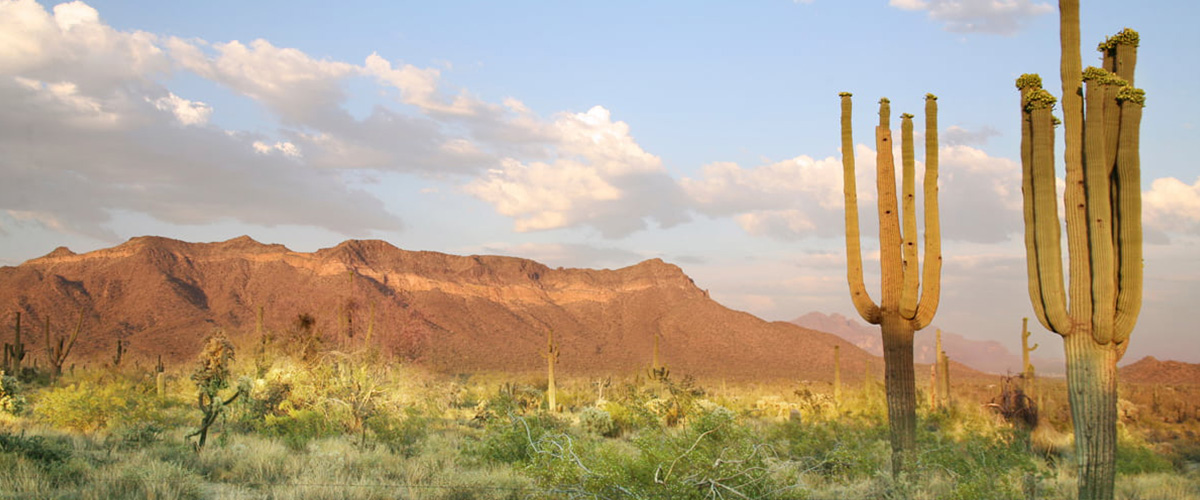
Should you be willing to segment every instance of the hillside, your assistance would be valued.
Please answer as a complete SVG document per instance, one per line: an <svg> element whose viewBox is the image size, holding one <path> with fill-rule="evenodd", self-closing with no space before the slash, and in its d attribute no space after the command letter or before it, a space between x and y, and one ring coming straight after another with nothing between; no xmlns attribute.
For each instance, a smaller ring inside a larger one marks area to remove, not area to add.
<svg viewBox="0 0 1200 500"><path fill-rule="evenodd" d="M1136 362L1123 367L1119 368L1119 378L1122 383L1127 382L1149 384L1181 385L1186 384L1200 385L1200 364L1187 363L1176 361L1161 361L1152 356L1148 356Z"/></svg>
<svg viewBox="0 0 1200 500"><path fill-rule="evenodd" d="M673 372L707 376L831 380L833 345L842 345L843 380L859 378L869 355L838 337L783 322L768 322L714 303L679 267L655 259L617 270L555 269L527 259L493 256L454 256L440 253L402 250L382 241L351 241L306 254L242 237L218 243L191 243L157 237L139 237L112 248L77 255L64 247L15 267L0 267L0 306L9 325L16 310L22 312L30 358L45 357L40 326L49 314L54 332L66 331L81 311L86 325L70 362L97 362L110 358L118 339L126 341L131 358L149 361L160 355L172 363L190 362L206 335L221 327L243 346L253 343L257 309L263 307L265 329L283 338L299 314L311 314L331 345L361 343L370 324L374 343L391 355L444 372L541 370L547 331L553 330L561 350L560 373L628 373L649 365L654 335L661 335L661 355ZM4 341L12 341L11 328L5 328ZM871 365L881 373L881 360L875 359Z"/></svg>

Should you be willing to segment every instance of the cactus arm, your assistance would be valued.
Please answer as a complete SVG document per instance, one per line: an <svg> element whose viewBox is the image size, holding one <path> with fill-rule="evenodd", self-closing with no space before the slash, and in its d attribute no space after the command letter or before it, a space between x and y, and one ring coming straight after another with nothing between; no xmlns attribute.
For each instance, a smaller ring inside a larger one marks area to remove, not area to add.
<svg viewBox="0 0 1200 500"><path fill-rule="evenodd" d="M924 207L924 273L921 279L921 296L913 323L914 330L919 330L928 326L936 313L940 300L940 281L942 262L938 192L939 146L938 138L937 97L932 94L927 94L925 104L926 129L925 174L923 185Z"/></svg>
<svg viewBox="0 0 1200 500"><path fill-rule="evenodd" d="M1079 24L1079 0L1060 0L1060 33L1061 53L1060 74L1063 91L1062 95L1063 123L1065 131L1065 151L1066 187L1064 195L1069 262L1069 315L1073 321L1083 324L1092 316L1091 277L1091 261L1088 251L1088 218L1083 167L1083 136L1082 81ZM1060 334L1070 330L1063 329Z"/></svg>
<svg viewBox="0 0 1200 500"><path fill-rule="evenodd" d="M1016 85L1021 94L1020 105L1022 133L1020 145L1021 164L1023 169L1022 176L1023 211L1027 257L1027 282L1032 305L1037 319L1046 328L1052 330L1045 314L1041 289L1039 282L1039 272L1037 254L1037 235L1034 212L1033 159L1032 123L1029 108L1029 98L1035 90L1041 90L1041 78L1035 74L1023 74L1017 81ZM1054 220L1056 227L1058 221Z"/></svg>
<svg viewBox="0 0 1200 500"><path fill-rule="evenodd" d="M852 301L859 315L870 324L879 324L881 320L879 307L870 297L864 285L861 253L854 155L851 124L851 95L844 91L841 95L841 136L845 208L847 275Z"/></svg>
<svg viewBox="0 0 1200 500"><path fill-rule="evenodd" d="M1088 228L1088 253L1091 262L1092 322L1092 334L1095 341L1102 345L1112 342L1113 320L1115 313L1115 277L1111 206L1109 165L1105 165L1105 97L1104 82L1107 72L1090 67L1086 75L1086 96L1084 154L1085 191L1087 196Z"/></svg>
<svg viewBox="0 0 1200 500"><path fill-rule="evenodd" d="M1142 230L1139 143L1139 132L1144 96L1138 89L1126 88L1119 94L1121 119L1121 130L1116 169L1117 187L1117 209L1114 217L1120 230L1115 234L1119 249L1118 288L1113 340L1122 344L1128 339L1136 323L1142 302L1143 267L1142 262Z"/></svg>
<svg viewBox="0 0 1200 500"><path fill-rule="evenodd" d="M61 349L60 364L65 360L79 335L84 321L84 316L81 310L81 312L75 328L65 345Z"/></svg>
<svg viewBox="0 0 1200 500"><path fill-rule="evenodd" d="M1025 167L1025 175L1029 176L1031 189L1025 192L1025 211L1030 212L1034 223L1026 226L1027 260L1032 260L1029 265L1036 268L1037 276L1036 283L1030 283L1031 297L1040 322L1050 331L1062 334L1069 331L1071 324L1063 281L1062 268L1060 227L1057 211L1056 181L1054 167L1054 133L1051 112L1056 99L1046 91L1041 89L1031 92L1027 100L1026 110L1029 115L1031 141L1030 164ZM1071 269L1075 273L1076 265L1072 261Z"/></svg>
<svg viewBox="0 0 1200 500"><path fill-rule="evenodd" d="M902 266L901 243L896 190L892 134L888 126L890 119L890 105L885 97L880 102L880 124L876 129L877 170L878 210L880 230L880 252L882 291L880 307L883 311L898 311L902 286Z"/></svg>
<svg viewBox="0 0 1200 500"><path fill-rule="evenodd" d="M917 231L915 201L915 167L912 115L907 113L901 115L902 187L901 203L902 231L902 275L903 285L900 301L900 313L903 318L910 319L915 318L919 288L919 265L916 241Z"/></svg>

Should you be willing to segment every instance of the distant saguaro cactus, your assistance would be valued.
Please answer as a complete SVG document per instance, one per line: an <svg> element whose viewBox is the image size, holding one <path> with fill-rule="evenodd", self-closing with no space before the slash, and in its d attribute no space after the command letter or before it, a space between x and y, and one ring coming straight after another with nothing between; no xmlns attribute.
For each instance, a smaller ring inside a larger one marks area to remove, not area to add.
<svg viewBox="0 0 1200 500"><path fill-rule="evenodd" d="M547 351L542 355L547 359L548 365L548 386L547 393L549 409L552 413L557 411L555 374L555 366L557 363L560 352L559 347L553 342L553 331L548 331L547 346Z"/></svg>
<svg viewBox="0 0 1200 500"><path fill-rule="evenodd" d="M939 387L938 406L942 408L948 408L952 405L950 383L949 360L948 356L943 348L941 331L939 328L936 332L936 349L937 383Z"/></svg>
<svg viewBox="0 0 1200 500"><path fill-rule="evenodd" d="M13 343L4 345L4 356L3 369L14 376L19 377L22 369L22 361L26 354L25 346L22 340L21 317L21 312L16 312L14 332L15 337Z"/></svg>
<svg viewBox="0 0 1200 500"><path fill-rule="evenodd" d="M835 404L840 404L841 390L841 372L840 349L840 345L833 345L834 353L834 386L833 391Z"/></svg>
<svg viewBox="0 0 1200 500"><path fill-rule="evenodd" d="M46 351L49 362L51 366L51 380L56 379L62 375L62 367L81 330L84 319L83 313L81 312L75 328L68 338L59 337L55 343L52 339L50 329L50 318L48 314L45 320L44 334L46 345Z"/></svg>
<svg viewBox="0 0 1200 500"><path fill-rule="evenodd" d="M885 363L885 380L891 436L893 473L897 474L909 468L915 457L915 407L916 399L913 348L914 332L928 326L938 307L940 288L941 252L937 186L938 157L937 104L935 95L927 94L925 102L924 252L925 258L924 277L920 276L916 238L915 163L913 151L912 115L902 114L902 192L903 226L898 216L889 101L885 98L880 100L879 125L876 130L878 209L880 232L880 256L882 272L882 301L877 305L868 295L863 281L851 123L851 94L844 91L841 95L841 135L844 181L847 265L847 274L852 300L860 316L869 323L881 325Z"/></svg>
<svg viewBox="0 0 1200 500"><path fill-rule="evenodd" d="M1038 348L1040 344L1029 345L1029 338L1032 334L1028 329L1028 317L1022 318L1022 363L1023 361L1022 378L1024 379L1025 391L1028 394L1034 394L1036 385L1035 374L1035 369L1030 358L1030 353Z"/></svg>
<svg viewBox="0 0 1200 500"><path fill-rule="evenodd" d="M1117 408L1116 364L1125 351L1140 310L1143 280L1139 132L1145 93L1132 86L1139 36L1127 28L1098 46L1103 55L1102 67L1081 71L1079 12L1078 0L1060 0L1061 75L1066 177L1064 200L1069 258L1069 292L1064 288L1054 162L1054 96L1041 88L1041 78L1029 73L1016 80L1021 95L1024 214L1029 290L1035 314L1044 327L1064 337L1070 408L1074 424L1079 499L1112 499L1114 494Z"/></svg>

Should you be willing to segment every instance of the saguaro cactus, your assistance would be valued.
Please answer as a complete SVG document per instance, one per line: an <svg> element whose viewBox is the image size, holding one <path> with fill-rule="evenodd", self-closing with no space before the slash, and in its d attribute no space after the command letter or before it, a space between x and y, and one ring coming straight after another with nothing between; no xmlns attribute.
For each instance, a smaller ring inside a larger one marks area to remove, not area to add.
<svg viewBox="0 0 1200 500"><path fill-rule="evenodd" d="M1103 55L1103 67L1081 71L1078 0L1060 0L1062 106L1065 135L1066 189L1064 195L1069 261L1069 294L1063 283L1059 218L1055 188L1053 95L1042 89L1038 75L1022 75L1016 83L1021 93L1024 212L1029 291L1035 314L1043 326L1064 338L1070 407L1074 424L1080 500L1114 497L1116 429L1116 364L1125 351L1142 303L1142 244L1139 133L1144 94L1133 86L1138 34L1127 28L1098 46Z"/></svg>
<svg viewBox="0 0 1200 500"><path fill-rule="evenodd" d="M1028 317L1022 318L1022 363L1023 361L1022 377L1024 381L1025 392L1030 395L1034 395L1036 391L1035 369L1030 359L1030 353L1038 348L1041 345L1036 343L1031 346L1029 344L1029 338L1032 334L1028 329Z"/></svg>
<svg viewBox="0 0 1200 500"><path fill-rule="evenodd" d="M841 390L841 376L840 349L840 345L833 345L834 353L834 384L833 391L835 404L840 404Z"/></svg>
<svg viewBox="0 0 1200 500"><path fill-rule="evenodd" d="M14 332L15 337L13 343L4 345L4 368L14 376L20 377L22 369L22 362L26 354L25 346L22 341L21 318L21 312L16 312Z"/></svg>
<svg viewBox="0 0 1200 500"><path fill-rule="evenodd" d="M547 359L548 365L548 386L547 393L549 409L552 413L557 411L555 373L554 369L557 363L560 352L559 347L553 342L553 331L548 332L547 351L542 355Z"/></svg>
<svg viewBox="0 0 1200 500"><path fill-rule="evenodd" d="M912 115L902 114L902 191L903 227L898 213L889 102L886 98L880 100L879 125L876 130L878 209L880 232L880 254L882 277L882 298L879 305L872 301L864 286L859 232L851 121L851 94L844 91L841 95L841 131L846 217L847 275L853 302L860 316L869 323L881 326L885 357L885 380L893 457L893 472L898 474L911 464L915 447L915 376L913 362L913 333L928 326L938 307L940 288L941 253L937 179L938 161L937 97L928 93L925 102L925 116L924 241L924 277L920 276L916 238L915 163L913 151Z"/></svg>
<svg viewBox="0 0 1200 500"><path fill-rule="evenodd" d="M937 382L939 389L939 394L938 405L943 408L948 408L952 405L951 396L951 390L949 364L949 358L943 347L941 331L939 328L936 332L936 350Z"/></svg>
<svg viewBox="0 0 1200 500"><path fill-rule="evenodd" d="M45 321L44 335L46 344L46 351L51 367L51 380L56 379L62 375L62 367L81 330L84 319L83 313L81 312L75 328L68 338L58 337L57 342L53 342L50 331L50 319L48 315Z"/></svg>

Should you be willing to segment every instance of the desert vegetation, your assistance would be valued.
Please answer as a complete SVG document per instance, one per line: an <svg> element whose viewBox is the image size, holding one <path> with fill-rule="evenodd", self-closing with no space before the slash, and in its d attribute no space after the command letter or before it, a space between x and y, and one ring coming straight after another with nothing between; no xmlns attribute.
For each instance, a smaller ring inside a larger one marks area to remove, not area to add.
<svg viewBox="0 0 1200 500"><path fill-rule="evenodd" d="M66 371L53 381L49 370L24 369L20 377L4 375L0 402L0 498L786 498L1075 498L1075 467L1065 382L1051 379L1043 383L1047 403L1035 428L1011 422L987 404L1002 396L999 382L955 382L953 402L939 409L916 397L913 460L909 471L893 476L884 385L872 379L844 388L822 381L700 381L648 363L642 372L598 378L558 373L556 411L551 411L546 373L443 375L398 361L393 355L334 336L300 352L284 342L248 340L241 346L215 334L193 364L160 371L147 362ZM1122 395L1115 466L1118 498L1186 498L1200 490L1197 410L1191 404L1200 388L1185 385L1143 390L1132 386Z"/></svg>

